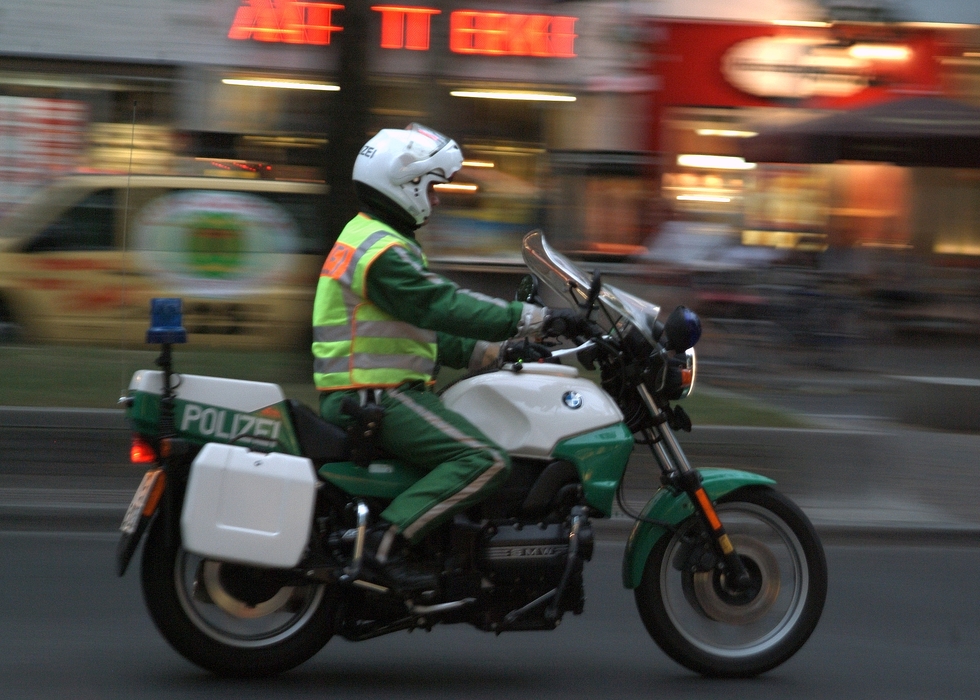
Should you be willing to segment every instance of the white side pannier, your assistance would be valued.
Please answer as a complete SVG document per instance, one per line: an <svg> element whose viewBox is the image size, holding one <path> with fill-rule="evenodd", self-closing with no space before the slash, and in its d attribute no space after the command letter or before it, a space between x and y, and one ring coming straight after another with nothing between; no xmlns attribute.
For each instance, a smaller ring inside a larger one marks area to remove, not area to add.
<svg viewBox="0 0 980 700"><path fill-rule="evenodd" d="M188 551L208 558L267 567L290 568L298 565L309 539L317 485L314 467L309 459L285 454L253 452L243 447L208 442L192 463L181 519L183 547Z"/></svg>

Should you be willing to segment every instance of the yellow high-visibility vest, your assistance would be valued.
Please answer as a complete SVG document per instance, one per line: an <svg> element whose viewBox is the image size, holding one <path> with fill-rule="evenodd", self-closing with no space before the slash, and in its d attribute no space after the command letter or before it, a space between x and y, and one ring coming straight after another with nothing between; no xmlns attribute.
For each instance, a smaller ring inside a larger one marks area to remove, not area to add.
<svg viewBox="0 0 980 700"><path fill-rule="evenodd" d="M313 329L314 381L318 390L376 387L393 387L408 381L432 383L437 351L437 334L394 318L366 299L366 279L371 263L389 247L401 246L418 255L425 265L425 257L416 244L387 225L364 214L360 214L347 224L326 259L319 280L313 309Z"/></svg>

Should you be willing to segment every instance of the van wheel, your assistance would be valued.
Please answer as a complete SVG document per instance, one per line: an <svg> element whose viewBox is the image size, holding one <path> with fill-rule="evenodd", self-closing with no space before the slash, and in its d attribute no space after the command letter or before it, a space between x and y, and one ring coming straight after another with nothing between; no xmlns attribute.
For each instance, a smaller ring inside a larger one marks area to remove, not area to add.
<svg viewBox="0 0 980 700"><path fill-rule="evenodd" d="M4 299L0 298L0 343L7 343L18 342L23 339L23 329L21 325L16 322L14 315L9 305Z"/></svg>

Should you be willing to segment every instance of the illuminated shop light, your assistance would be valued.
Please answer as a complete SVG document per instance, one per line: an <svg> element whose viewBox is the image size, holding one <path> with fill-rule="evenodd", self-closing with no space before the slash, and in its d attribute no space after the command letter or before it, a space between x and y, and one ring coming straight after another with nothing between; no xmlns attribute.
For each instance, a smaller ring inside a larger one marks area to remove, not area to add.
<svg viewBox="0 0 980 700"><path fill-rule="evenodd" d="M339 91L341 87L331 84L315 83L291 80L249 79L233 79L227 78L222 80L223 84L242 86L272 88L323 91Z"/></svg>
<svg viewBox="0 0 980 700"><path fill-rule="evenodd" d="M757 136L759 132L727 129L717 129L705 128L703 129L696 129L696 134L703 136L715 136L733 138L749 138Z"/></svg>
<svg viewBox="0 0 980 700"><path fill-rule="evenodd" d="M483 168L494 168L495 164L489 161L467 160L462 161L462 167Z"/></svg>
<svg viewBox="0 0 980 700"><path fill-rule="evenodd" d="M454 97L485 99L528 101L551 102L575 102L577 98L572 95L545 93L519 92L491 90L483 91L474 91L458 90L449 92Z"/></svg>
<svg viewBox="0 0 980 700"><path fill-rule="evenodd" d="M911 51L907 46L876 44L855 44L848 49L848 53L852 58L870 60L888 60L901 61L908 60L911 55Z"/></svg>
<svg viewBox="0 0 980 700"><path fill-rule="evenodd" d="M802 20L773 20L772 24L777 26L800 27L825 28L832 26L832 24L824 21Z"/></svg>
<svg viewBox="0 0 980 700"><path fill-rule="evenodd" d="M939 22L901 22L897 24L902 27L926 29L973 29L977 26L974 24Z"/></svg>
<svg viewBox="0 0 980 700"><path fill-rule="evenodd" d="M821 252L827 250L828 246L826 234L805 233L786 231L760 230L742 230L742 244L748 246L761 246L782 249L792 249Z"/></svg>
<svg viewBox="0 0 980 700"><path fill-rule="evenodd" d="M682 154L677 156L677 165L685 167L731 170L748 170L757 168L757 163L746 162L743 157L691 154Z"/></svg>
<svg viewBox="0 0 980 700"><path fill-rule="evenodd" d="M864 240L857 243L858 247L867 248L893 250L912 250L913 248L912 244L881 241L872 241Z"/></svg>
<svg viewBox="0 0 980 700"><path fill-rule="evenodd" d="M433 189L440 192L459 193L474 193L478 190L478 186L475 184L459 183L440 183L434 185Z"/></svg>
<svg viewBox="0 0 980 700"><path fill-rule="evenodd" d="M731 202L731 197L712 195L688 194L690 195L678 195L675 199L682 201L706 202L713 203L727 203Z"/></svg>
<svg viewBox="0 0 980 700"><path fill-rule="evenodd" d="M963 53L963 56L969 58L980 58L980 52L979 52L968 51Z"/></svg>
<svg viewBox="0 0 980 700"><path fill-rule="evenodd" d="M936 243L933 249L935 253L947 255L959 255L976 256L980 255L980 246L976 245L953 243Z"/></svg>

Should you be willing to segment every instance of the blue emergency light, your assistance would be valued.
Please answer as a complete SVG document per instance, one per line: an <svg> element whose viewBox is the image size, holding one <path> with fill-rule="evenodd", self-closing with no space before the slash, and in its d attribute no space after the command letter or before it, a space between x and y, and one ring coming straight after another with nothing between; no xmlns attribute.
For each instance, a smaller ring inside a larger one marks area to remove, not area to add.
<svg viewBox="0 0 980 700"><path fill-rule="evenodd" d="M187 334L182 325L182 300L178 298L152 298L151 303L151 323L146 335L146 343L151 344L174 344L187 342Z"/></svg>

